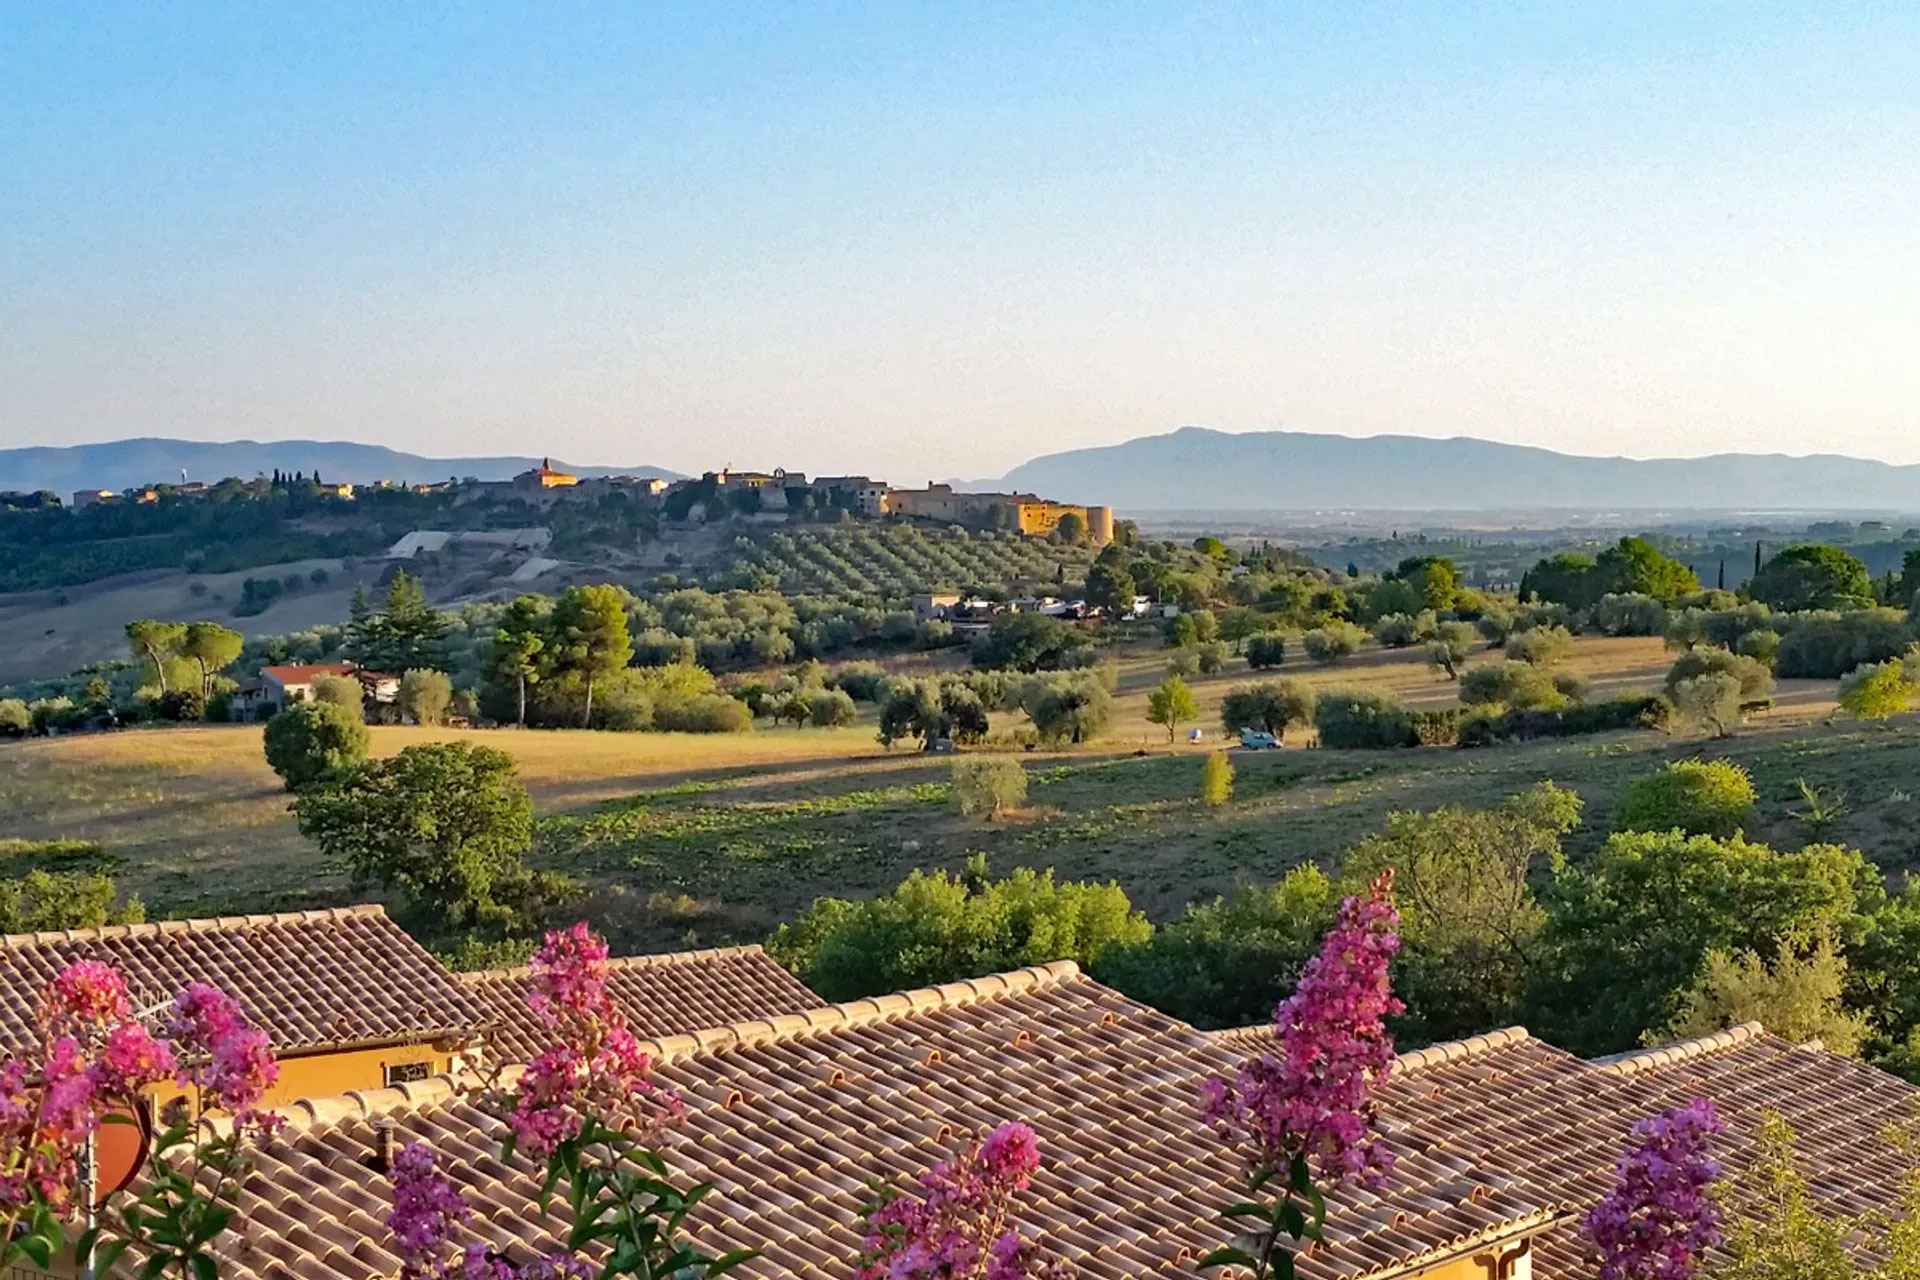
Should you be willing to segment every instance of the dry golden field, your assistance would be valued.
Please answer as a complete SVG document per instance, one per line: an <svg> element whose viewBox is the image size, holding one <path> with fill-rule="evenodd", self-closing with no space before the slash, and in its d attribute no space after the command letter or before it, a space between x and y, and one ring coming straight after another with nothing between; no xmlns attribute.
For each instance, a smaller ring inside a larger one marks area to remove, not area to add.
<svg viewBox="0 0 1920 1280"><path fill-rule="evenodd" d="M1207 738L1197 747L1145 721L1146 692L1163 676L1166 652L1149 649L1122 658L1117 729L1106 741L1074 752L1024 754L1031 782L1028 810L1010 822L962 820L948 804L948 758L879 747L870 722L840 730L768 729L728 736L374 727L374 752L387 755L409 744L464 736L511 752L541 816L536 860L576 875L594 891L587 907L624 948L756 939L818 895L880 892L916 866L956 867L977 850L999 867L1055 867L1063 877L1116 879L1155 917L1243 881L1271 879L1299 861L1329 859L1396 809L1491 802L1547 777L1582 791L1593 823L1573 844L1597 839L1619 788L1634 774L1691 754L1738 759L1752 768L1763 799L1763 835L1793 844L1799 778L1850 796L1841 832L1893 869L1920 859L1912 799L1920 736L1907 716L1889 726L1827 725L1832 682L1786 682L1779 708L1728 742L1701 743L1644 731L1481 750L1235 752L1236 798L1220 810L1196 802L1200 756L1220 743L1216 709L1227 688L1251 678L1243 663L1195 682ZM295 829L283 790L263 759L258 725L147 729L0 744L0 804L10 837L94 839L119 863L114 874L158 916L268 910L343 903L354 894ZM1272 675L1390 688L1417 705L1444 705L1454 694L1415 650L1368 652L1330 671L1291 663ZM1582 638L1567 666L1589 675L1601 695L1657 686L1669 659L1656 641Z"/></svg>

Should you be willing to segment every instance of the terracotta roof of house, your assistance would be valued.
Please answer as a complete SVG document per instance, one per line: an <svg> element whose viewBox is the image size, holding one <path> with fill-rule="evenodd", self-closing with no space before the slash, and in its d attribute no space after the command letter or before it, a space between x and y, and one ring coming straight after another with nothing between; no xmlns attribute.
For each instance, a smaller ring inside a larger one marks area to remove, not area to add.
<svg viewBox="0 0 1920 1280"><path fill-rule="evenodd" d="M1019 1206L1024 1228L1090 1280L1193 1275L1195 1259L1222 1242L1216 1209L1236 1193L1236 1162L1194 1118L1198 1081L1236 1066L1260 1035L1198 1032L1093 982L1066 963L657 1039L647 1047L691 1110L674 1162L681 1176L717 1184L695 1226L707 1248L761 1247L745 1277L845 1277L858 1247L854 1224L868 1177L909 1178L949 1152L962 1135L1024 1118L1041 1133L1046 1164ZM1302 1274L1334 1280L1393 1275L1493 1240L1536 1235L1535 1274L1544 1280L1591 1276L1570 1223L1604 1189L1631 1124L1657 1109L1704 1095L1716 1099L1733 1132L1724 1147L1734 1168L1746 1161L1760 1112L1775 1108L1795 1125L1815 1194L1841 1211L1894 1207L1903 1161L1880 1141L1884 1125L1910 1114L1914 1089L1864 1065L1746 1028L1611 1062L1587 1063L1513 1029L1403 1055L1382 1094L1382 1128L1398 1162L1380 1192L1346 1191L1331 1204L1327 1246L1302 1261ZM473 1235L518 1258L552 1247L555 1225L532 1206L538 1178L524 1159L499 1160L499 1126L443 1079L294 1105L286 1138L263 1156L243 1211L245 1237L229 1244L223 1276L363 1280L396 1272L382 1225L390 1188L372 1165L376 1124L391 1125L398 1142L430 1142L475 1211Z"/></svg>
<svg viewBox="0 0 1920 1280"><path fill-rule="evenodd" d="M165 1002L191 981L207 981L234 996L283 1053L352 1044L405 1043L476 1030L484 1021L484 1005L375 904L337 909L150 923L0 936L0 1055L27 1052L39 1043L34 1019L41 989L69 963L84 958L115 964L126 977L137 1007Z"/></svg>
<svg viewBox="0 0 1920 1280"><path fill-rule="evenodd" d="M819 1008L825 1003L756 945L614 959L606 988L622 1009L637 1036L659 1036ZM494 1023L489 1039L496 1056L508 1061L526 1061L546 1047L550 1033L525 1004L531 985L530 969L518 968L459 974L460 981L486 1003Z"/></svg>
<svg viewBox="0 0 1920 1280"><path fill-rule="evenodd" d="M284 684L305 684L323 676L346 676L354 674L356 670L352 663L338 662L337 663L269 665L262 667L259 674L263 677L270 675Z"/></svg>

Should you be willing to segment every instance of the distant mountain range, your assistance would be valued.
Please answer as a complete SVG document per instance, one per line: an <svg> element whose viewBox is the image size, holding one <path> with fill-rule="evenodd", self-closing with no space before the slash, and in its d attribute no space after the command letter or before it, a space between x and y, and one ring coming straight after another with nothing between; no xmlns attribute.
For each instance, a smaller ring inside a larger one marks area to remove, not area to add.
<svg viewBox="0 0 1920 1280"><path fill-rule="evenodd" d="M51 490L67 501L74 491L87 488L120 490L146 484L179 481L183 472L189 480L211 483L230 476L249 478L275 471L317 473L329 482L368 483L380 480L427 482L456 477L501 481L540 464L541 458L519 456L430 458L369 444L304 440L203 442L157 438L140 438L66 447L32 447L0 450L0 490ZM679 473L655 466L609 467L574 467L554 458L554 467L580 475L634 474L679 479Z"/></svg>
<svg viewBox="0 0 1920 1280"><path fill-rule="evenodd" d="M1833 455L1723 454L1697 458L1646 460L1586 457L1468 438L1437 439L1394 435L1360 438L1296 432L1231 433L1188 427L1115 445L1044 455L1012 470L1000 485L1062 500L1110 505L1122 512L1161 510L1323 510L1718 509L1801 511L1891 510L1920 512L1920 468Z"/></svg>

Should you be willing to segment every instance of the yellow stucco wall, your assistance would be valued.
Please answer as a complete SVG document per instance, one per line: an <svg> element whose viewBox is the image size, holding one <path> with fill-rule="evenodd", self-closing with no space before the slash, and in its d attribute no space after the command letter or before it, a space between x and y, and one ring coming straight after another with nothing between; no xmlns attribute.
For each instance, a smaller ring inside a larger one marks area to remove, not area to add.
<svg viewBox="0 0 1920 1280"><path fill-rule="evenodd" d="M332 1096L356 1090L378 1089L386 1086L385 1068L405 1064L426 1064L429 1076L451 1070L451 1054L430 1044L413 1044L279 1057L280 1076L262 1104L270 1108L282 1106L300 1099ZM170 1086L154 1090L157 1101L164 1107L180 1091Z"/></svg>

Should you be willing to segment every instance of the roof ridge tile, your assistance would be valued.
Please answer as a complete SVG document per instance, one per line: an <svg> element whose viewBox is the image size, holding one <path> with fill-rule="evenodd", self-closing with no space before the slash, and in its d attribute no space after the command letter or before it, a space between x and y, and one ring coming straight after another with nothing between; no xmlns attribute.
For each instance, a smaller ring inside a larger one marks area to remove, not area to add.
<svg viewBox="0 0 1920 1280"><path fill-rule="evenodd" d="M668 952L635 954L608 958L608 966L614 971L663 967L699 963L712 960L764 954L764 947L760 944L742 944L735 946L693 949ZM533 971L531 964L461 972L454 976L464 984L475 985L483 982L512 980L530 977Z"/></svg>
<svg viewBox="0 0 1920 1280"><path fill-rule="evenodd" d="M1645 1070L1702 1057L1757 1039L1766 1034L1764 1026L1759 1021L1750 1021L1720 1031L1638 1051L1589 1060L1589 1065L1604 1072L1620 1075L1632 1075Z"/></svg>
<svg viewBox="0 0 1920 1280"><path fill-rule="evenodd" d="M1531 1040L1531 1034L1524 1026L1512 1026L1457 1040L1442 1042L1397 1054L1391 1074L1398 1075L1460 1061ZM1247 1026L1202 1033L1208 1039L1230 1039L1253 1035L1270 1029L1270 1024L1253 1024Z"/></svg>
<svg viewBox="0 0 1920 1280"><path fill-rule="evenodd" d="M28 932L0 935L0 948L15 950L61 943L187 933L216 932L269 925L311 923L385 914L383 905L376 903L363 903L331 908L313 908L275 913L202 917L95 926L87 928Z"/></svg>

